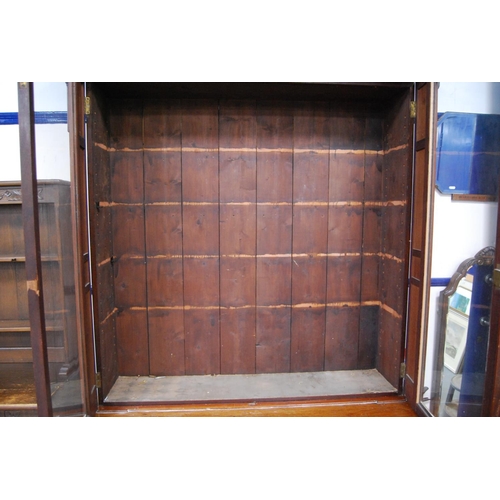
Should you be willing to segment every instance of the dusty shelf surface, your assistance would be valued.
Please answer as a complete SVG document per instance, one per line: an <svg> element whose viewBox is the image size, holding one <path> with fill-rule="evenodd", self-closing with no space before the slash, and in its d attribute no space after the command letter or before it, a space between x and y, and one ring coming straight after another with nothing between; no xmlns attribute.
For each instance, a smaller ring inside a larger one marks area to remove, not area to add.
<svg viewBox="0 0 500 500"><path fill-rule="evenodd" d="M298 398L396 393L397 389L390 384L376 369L365 370L267 374L224 375L150 376L120 376L105 399L105 403L134 403L141 402L148 403L202 401L264 400Z"/></svg>

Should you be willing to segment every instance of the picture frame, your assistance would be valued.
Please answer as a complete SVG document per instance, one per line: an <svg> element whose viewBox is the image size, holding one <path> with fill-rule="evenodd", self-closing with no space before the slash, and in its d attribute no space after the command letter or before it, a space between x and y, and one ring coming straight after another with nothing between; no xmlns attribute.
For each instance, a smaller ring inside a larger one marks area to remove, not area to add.
<svg viewBox="0 0 500 500"><path fill-rule="evenodd" d="M461 279L455 293L449 297L449 311L447 320L444 353L444 364L448 369L454 373L459 373L462 363L465 351L472 294L473 276L469 274Z"/></svg>
<svg viewBox="0 0 500 500"><path fill-rule="evenodd" d="M468 323L468 317L459 313L452 309L450 309L448 316L447 323L444 354L444 365L455 374L459 372L463 359L465 351L467 337Z"/></svg>

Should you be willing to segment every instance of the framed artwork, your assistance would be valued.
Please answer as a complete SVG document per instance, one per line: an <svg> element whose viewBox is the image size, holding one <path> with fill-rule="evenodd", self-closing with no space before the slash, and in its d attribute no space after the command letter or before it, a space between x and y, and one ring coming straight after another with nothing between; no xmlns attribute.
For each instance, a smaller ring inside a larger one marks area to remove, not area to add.
<svg viewBox="0 0 500 500"><path fill-rule="evenodd" d="M454 310L450 309L447 320L446 336L444 354L444 365L454 373L459 372L464 355L467 337L468 323L468 317L462 314L458 313Z"/></svg>

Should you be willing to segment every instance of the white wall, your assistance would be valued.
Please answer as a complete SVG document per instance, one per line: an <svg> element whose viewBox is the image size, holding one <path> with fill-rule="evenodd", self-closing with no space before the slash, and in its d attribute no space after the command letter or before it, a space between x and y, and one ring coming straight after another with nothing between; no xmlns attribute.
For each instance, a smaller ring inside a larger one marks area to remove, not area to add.
<svg viewBox="0 0 500 500"><path fill-rule="evenodd" d="M459 112L496 114L500 114L500 83L496 82L441 82L438 93L438 112L454 111Z"/></svg>
<svg viewBox="0 0 500 500"><path fill-rule="evenodd" d="M38 179L53 179L70 180L69 161L69 136L66 124L37 124L35 128L37 173ZM18 125L0 125L0 181L20 181L19 130ZM34 103L35 111L67 111L66 83L62 82L34 83ZM0 82L0 112L18 112L17 91L17 82Z"/></svg>
<svg viewBox="0 0 500 500"><path fill-rule="evenodd" d="M443 195L436 188L435 193L431 278L450 278L463 260L474 256L481 248L495 245L498 202L477 202L451 201L451 195ZM500 114L500 83L465 83L441 82L438 93L438 112L454 111L458 112ZM436 316L439 294L445 287L432 287L430 293L429 316L427 334L428 338L424 386L431 387L433 360L434 353L433 349L436 333Z"/></svg>

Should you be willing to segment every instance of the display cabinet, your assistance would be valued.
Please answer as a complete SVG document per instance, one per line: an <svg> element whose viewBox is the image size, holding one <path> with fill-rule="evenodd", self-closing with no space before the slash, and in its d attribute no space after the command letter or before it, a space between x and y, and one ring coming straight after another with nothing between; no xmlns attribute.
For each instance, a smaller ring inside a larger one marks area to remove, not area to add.
<svg viewBox="0 0 500 500"><path fill-rule="evenodd" d="M104 405L131 402L165 403L179 401L279 399L318 396L357 396L368 393L401 395L403 389L413 182L415 85L411 84L336 85L276 84L87 84L87 145L89 180L89 209L98 372L101 378L100 403ZM325 386L319 393L297 390L311 382ZM259 392L258 385L276 385L274 392Z"/></svg>
<svg viewBox="0 0 500 500"><path fill-rule="evenodd" d="M44 181L39 183L37 188L39 209L41 253L43 272L43 281L46 295L45 308L48 354L53 379L66 377L74 370L77 359L77 346L70 331L74 333L74 282L72 264L69 259L72 254L72 235L70 214L69 183L62 181ZM26 281L24 240L22 218L22 193L20 184L1 182L0 187L0 279L2 285L2 299L0 305L0 363L30 363L32 359Z"/></svg>
<svg viewBox="0 0 500 500"><path fill-rule="evenodd" d="M436 116L435 85L408 83L391 84L262 84L98 83L70 84L69 124L72 158L74 239L77 251L76 280L81 333L80 345L86 403L89 415L161 413L176 405L188 410L196 405L227 405L292 404L298 401L388 402L405 401L418 413L422 393L421 366L429 284L429 255L432 218Z"/></svg>

